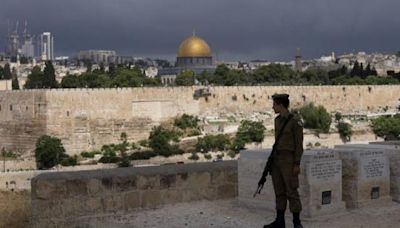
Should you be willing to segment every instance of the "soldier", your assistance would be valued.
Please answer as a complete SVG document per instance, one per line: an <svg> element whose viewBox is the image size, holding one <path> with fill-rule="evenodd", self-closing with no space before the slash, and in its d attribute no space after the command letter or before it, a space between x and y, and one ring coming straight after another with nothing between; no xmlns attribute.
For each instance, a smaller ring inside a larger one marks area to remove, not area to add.
<svg viewBox="0 0 400 228"><path fill-rule="evenodd" d="M288 109L289 105L289 94L276 94L272 96L273 100L273 109L276 114L280 114L275 119L275 139L276 141L281 129L283 131L275 146L275 151L272 155L271 173L276 199L276 205L277 215L275 221L269 224L264 226L264 228L285 228L285 212L288 200L290 210L293 214L293 220L294 228L302 228L300 217L300 213L302 209L301 203L298 191L299 183L298 176L300 172L300 163L303 152L303 127L301 119L297 115L290 113ZM283 129L282 128L285 123L287 119L288 121L286 125Z"/></svg>

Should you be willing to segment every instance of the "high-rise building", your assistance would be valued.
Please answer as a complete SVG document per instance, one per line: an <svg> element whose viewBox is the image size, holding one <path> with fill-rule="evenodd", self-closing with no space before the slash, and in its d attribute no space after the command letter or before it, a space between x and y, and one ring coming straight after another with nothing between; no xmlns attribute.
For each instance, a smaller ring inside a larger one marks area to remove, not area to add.
<svg viewBox="0 0 400 228"><path fill-rule="evenodd" d="M17 20L15 29L11 34L9 30L8 33L8 41L7 54L9 57L16 58L18 54L19 44L18 26L19 24Z"/></svg>
<svg viewBox="0 0 400 228"><path fill-rule="evenodd" d="M49 32L45 32L41 35L40 36L40 41L39 39L40 45L40 56L41 60L45 61L48 60L54 60L54 36Z"/></svg>
<svg viewBox="0 0 400 228"><path fill-rule="evenodd" d="M25 22L25 28L23 34L23 43L21 47L21 55L28 58L33 58L34 56L34 49L33 38L27 31L27 22Z"/></svg>

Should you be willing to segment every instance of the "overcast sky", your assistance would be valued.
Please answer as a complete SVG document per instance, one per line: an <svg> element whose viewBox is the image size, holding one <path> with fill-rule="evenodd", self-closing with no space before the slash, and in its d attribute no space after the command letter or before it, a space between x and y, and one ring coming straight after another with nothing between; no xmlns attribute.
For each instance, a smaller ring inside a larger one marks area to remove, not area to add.
<svg viewBox="0 0 400 228"><path fill-rule="evenodd" d="M7 20L14 24L18 19L21 25L24 20L28 20L28 29L33 34L49 31L55 35L55 55L74 55L80 50L91 49L115 49L118 54L148 57L161 57L173 59L181 41L192 33L194 27L197 34L208 42L214 54L220 60L241 60L264 59L275 61L292 59L296 48L301 48L303 58L313 58L328 54L333 51L339 54L357 51L393 53L400 50L400 0L24 0L0 0L0 53L6 47Z"/></svg>

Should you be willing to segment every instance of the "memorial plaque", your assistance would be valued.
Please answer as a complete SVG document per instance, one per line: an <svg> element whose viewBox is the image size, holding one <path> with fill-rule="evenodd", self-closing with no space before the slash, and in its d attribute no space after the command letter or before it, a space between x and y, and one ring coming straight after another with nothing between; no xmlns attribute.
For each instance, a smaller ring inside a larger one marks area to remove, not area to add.
<svg viewBox="0 0 400 228"><path fill-rule="evenodd" d="M332 191L325 191L323 192L322 193L322 205L332 204L331 203L332 195Z"/></svg>
<svg viewBox="0 0 400 228"><path fill-rule="evenodd" d="M325 161L310 163L308 167L309 167L309 181L312 182L319 182L336 180L340 180L341 176L341 170L342 166L341 165L341 161L337 160L332 160L334 161Z"/></svg>
<svg viewBox="0 0 400 228"><path fill-rule="evenodd" d="M373 178L388 177L389 175L388 169L389 165L389 162L387 157L383 156L383 152L362 152L364 153L360 153L360 168L359 166L360 174L361 178L366 178L364 179Z"/></svg>

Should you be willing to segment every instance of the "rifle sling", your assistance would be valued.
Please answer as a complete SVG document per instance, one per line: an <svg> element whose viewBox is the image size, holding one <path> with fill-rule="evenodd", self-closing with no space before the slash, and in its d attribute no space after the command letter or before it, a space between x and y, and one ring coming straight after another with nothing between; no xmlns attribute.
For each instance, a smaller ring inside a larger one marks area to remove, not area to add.
<svg viewBox="0 0 400 228"><path fill-rule="evenodd" d="M271 154L269 156L268 160L272 159L273 156L276 151L276 149L275 149L277 144L281 138L283 134L283 132L287 125L290 120L291 118L292 120L293 115L291 112L281 128L277 137L273 146Z"/></svg>

